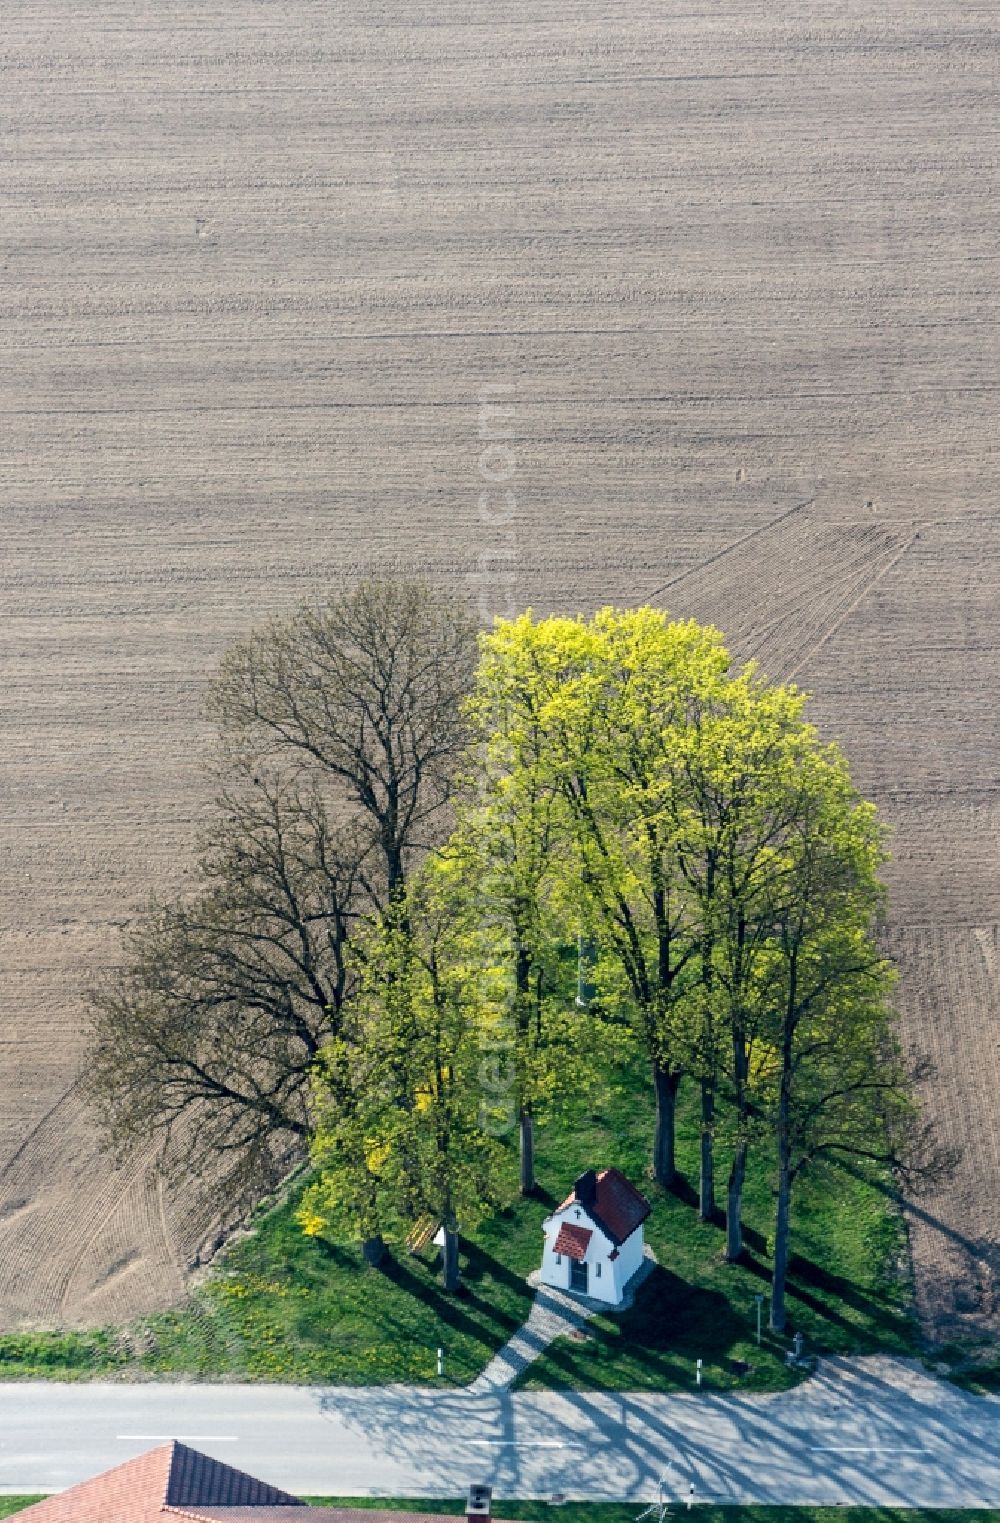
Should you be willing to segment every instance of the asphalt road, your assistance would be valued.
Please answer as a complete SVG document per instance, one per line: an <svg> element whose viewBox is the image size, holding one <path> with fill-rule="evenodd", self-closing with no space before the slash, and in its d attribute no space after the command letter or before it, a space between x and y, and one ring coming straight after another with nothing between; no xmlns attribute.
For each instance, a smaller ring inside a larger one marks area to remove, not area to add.
<svg viewBox="0 0 1000 1523"><path fill-rule="evenodd" d="M829 1361L809 1383L792 1392L767 1396L545 1393L474 1397L463 1391L215 1385L0 1384L0 1491L59 1490L174 1437L299 1494L456 1496L474 1480L492 1482L499 1497L650 1499L665 1469L673 1495L686 1496L692 1483L696 1501L1000 1506L1000 1399L971 1397L903 1364L877 1361Z"/></svg>

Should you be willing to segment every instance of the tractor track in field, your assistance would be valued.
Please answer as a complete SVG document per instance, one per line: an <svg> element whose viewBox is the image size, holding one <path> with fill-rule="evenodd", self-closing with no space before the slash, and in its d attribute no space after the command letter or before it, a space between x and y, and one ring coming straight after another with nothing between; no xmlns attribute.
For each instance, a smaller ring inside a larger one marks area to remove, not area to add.
<svg viewBox="0 0 1000 1523"><path fill-rule="evenodd" d="M63 0L36 0L7 19L0 69L7 151L0 169L0 417L0 973L0 1326L122 1320L170 1303L219 1230L206 1203L141 1161L120 1170L103 1151L75 1084L86 1042L82 989L116 957L120 931L151 893L181 888L209 791L201 767L203 681L227 643L255 624L374 566L421 568L500 613L511 592L540 611L664 600L672 612L716 621L737 655L811 690L817 723L844 743L856 777L895 830L890 885L906 1039L932 1046L940 1075L927 1101L966 1150L959 1184L912 1217L920 1306L928 1329L994 1329L996 1216L991 1095L996 1056L994 931L1000 911L1000 722L995 701L1000 560L995 403L1000 373L994 181L998 17L985 0L928 9L918 0L762 8L746 0L680 13L648 0L612 12L595 0L517 0L487 22L463 0L405 19L382 3L325 9L290 0L277 27L233 0L211 8L109 0L91 15ZM496 384L512 386L515 509L501 534L482 518L478 397Z"/></svg>

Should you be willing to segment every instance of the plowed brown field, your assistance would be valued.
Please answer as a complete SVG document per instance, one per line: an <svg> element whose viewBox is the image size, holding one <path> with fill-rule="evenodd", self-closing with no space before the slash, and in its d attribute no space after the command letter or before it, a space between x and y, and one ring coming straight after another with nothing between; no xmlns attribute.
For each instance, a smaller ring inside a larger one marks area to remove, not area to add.
<svg viewBox="0 0 1000 1523"><path fill-rule="evenodd" d="M487 613L530 602L545 610L653 600L719 621L738 651L816 691L816 709L896 828L892 917L907 1031L940 1065L928 1098L965 1155L956 1184L914 1208L914 1252L927 1324L999 1328L997 923L1000 919L997 510L998 266L995 200L1000 32L993 0L672 4L651 0L438 0L434 6L248 0L9 0L0 48L0 584L0 1325L123 1318L174 1299L210 1225L186 1194L162 1194L147 1158L117 1173L101 1156L74 1087L81 1053L81 983L116 951L116 933L151 889L181 884L206 790L199 771L201 683L224 645L255 622L366 567L394 560L469 588ZM486 456L478 398L509 385L512 457Z"/></svg>

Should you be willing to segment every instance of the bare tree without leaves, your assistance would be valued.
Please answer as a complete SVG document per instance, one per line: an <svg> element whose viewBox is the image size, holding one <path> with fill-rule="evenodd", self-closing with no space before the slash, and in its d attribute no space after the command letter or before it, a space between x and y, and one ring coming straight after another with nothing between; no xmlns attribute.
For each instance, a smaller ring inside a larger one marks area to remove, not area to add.
<svg viewBox="0 0 1000 1523"><path fill-rule="evenodd" d="M469 736L461 705L471 686L476 656L475 628L464 604L418 581L371 580L320 611L305 607L289 622L276 622L229 651L211 691L210 705L226 734L241 736L255 751L313 762L356 804L374 831L381 858L386 899L400 894L410 860L423 848L442 839L441 814L451 796L456 765Z"/></svg>
<svg viewBox="0 0 1000 1523"><path fill-rule="evenodd" d="M349 951L359 925L377 919L402 893L407 871L425 849L446 835L453 775L467 738L461 703L470 685L476 652L474 625L464 604L419 582L371 579L321 609L305 608L233 647L211 687L211 709L219 721L221 782L213 824L202 842L195 894L151 906L127 936L126 962L93 994L93 1035L88 1064L88 1090L119 1153L160 1134L176 1167L190 1173L228 1169L227 1195L233 1210L243 1209L276 1181L303 1152L309 1129L309 1075L325 1042L349 1032L355 976Z"/></svg>
<svg viewBox="0 0 1000 1523"><path fill-rule="evenodd" d="M367 856L363 839L350 824L338 833L332 828L321 796L304 781L244 772L220 796L218 816L203 845L195 897L152 906L129 935L126 969L108 977L94 996L94 1039L90 1055L89 1089L117 1147L122 1153L158 1132L173 1142L173 1157L198 1173L229 1160L230 1190L241 1196L272 1184L302 1145L307 1133L308 1075L323 1042L341 1023L352 985L346 955Z"/></svg>

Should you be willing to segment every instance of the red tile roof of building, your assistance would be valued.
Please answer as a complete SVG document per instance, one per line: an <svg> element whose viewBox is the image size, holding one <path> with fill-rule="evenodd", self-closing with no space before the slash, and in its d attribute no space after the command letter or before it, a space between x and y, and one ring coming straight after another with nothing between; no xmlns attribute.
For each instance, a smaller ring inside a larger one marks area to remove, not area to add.
<svg viewBox="0 0 1000 1523"><path fill-rule="evenodd" d="M575 1193L571 1193L556 1210L561 1211L575 1203L581 1206L596 1224L616 1246L620 1246L649 1216L651 1209L650 1203L617 1168L607 1168L596 1175L596 1191L593 1201L585 1205L577 1200Z"/></svg>
<svg viewBox="0 0 1000 1523"><path fill-rule="evenodd" d="M161 1523L174 1445L165 1445L65 1491L49 1497L25 1510L20 1516L32 1523Z"/></svg>
<svg viewBox="0 0 1000 1523"><path fill-rule="evenodd" d="M554 1251L559 1254L565 1254L572 1259L583 1262L588 1246L593 1235L592 1230L584 1228L565 1222L561 1227L554 1245Z"/></svg>
<svg viewBox="0 0 1000 1523"><path fill-rule="evenodd" d="M163 1523L175 1518L194 1519L199 1523L328 1523L335 1514L331 1509L311 1507L300 1503L295 1506L260 1506L254 1505L240 1506L198 1507L196 1511L182 1511L165 1507L162 1517ZM352 1523L367 1523L369 1514L366 1508L362 1519L356 1511L352 1516Z"/></svg>
<svg viewBox="0 0 1000 1523"><path fill-rule="evenodd" d="M174 1441L25 1509L21 1516L31 1523L161 1523L172 1516L199 1519L206 1517L201 1508L227 1508L227 1516L235 1523L233 1509L250 1507L259 1523L265 1523L261 1509L275 1506L305 1523L310 1510L296 1497Z"/></svg>
<svg viewBox="0 0 1000 1523"><path fill-rule="evenodd" d="M294 1496L174 1441L25 1509L19 1516L33 1523L172 1523L183 1519L188 1523L456 1523L456 1518L433 1514L397 1513L390 1510L353 1510L310 1507Z"/></svg>
<svg viewBox="0 0 1000 1523"><path fill-rule="evenodd" d="M303 1507L301 1500L291 1494L174 1441L167 1489L164 1499L165 1506L177 1508L204 1507L262 1506Z"/></svg>

